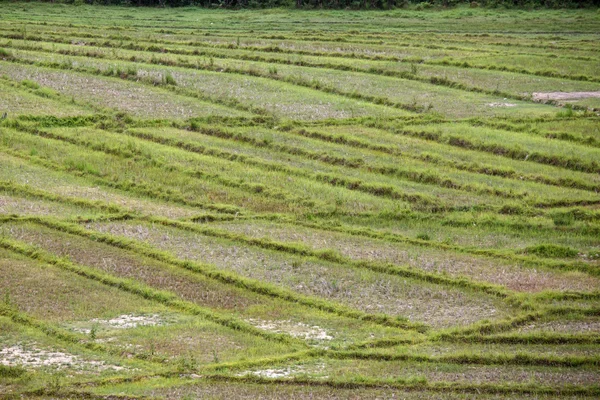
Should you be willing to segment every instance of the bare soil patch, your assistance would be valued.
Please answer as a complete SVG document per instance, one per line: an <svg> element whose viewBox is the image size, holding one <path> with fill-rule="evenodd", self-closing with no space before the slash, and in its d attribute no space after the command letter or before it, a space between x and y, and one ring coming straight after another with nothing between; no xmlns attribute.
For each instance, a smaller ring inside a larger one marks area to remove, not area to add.
<svg viewBox="0 0 600 400"><path fill-rule="evenodd" d="M247 322L256 327L265 330L276 333L284 333L307 340L311 340L326 341L334 339L328 332L328 331L318 326L313 326L300 322L296 323L290 320L269 321L258 319L248 319Z"/></svg>
<svg viewBox="0 0 600 400"><path fill-rule="evenodd" d="M22 366L26 368L36 368L49 367L58 370L69 369L73 369L80 373L84 370L92 369L98 371L112 370L117 371L125 370L125 367L107 364L103 361L91 360L86 360L75 355L58 351L48 351L35 346L35 344L16 344L16 345L0 349L0 364L11 366Z"/></svg>
<svg viewBox="0 0 600 400"><path fill-rule="evenodd" d="M595 91L591 92L536 92L532 93L532 98L537 101L558 100L556 101L565 100L575 100L587 98L600 98L600 91Z"/></svg>

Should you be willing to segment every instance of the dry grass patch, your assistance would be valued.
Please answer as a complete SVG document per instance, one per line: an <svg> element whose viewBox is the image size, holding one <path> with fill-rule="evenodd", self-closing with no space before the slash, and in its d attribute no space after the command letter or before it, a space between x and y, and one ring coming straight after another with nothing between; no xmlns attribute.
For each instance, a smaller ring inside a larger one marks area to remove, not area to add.
<svg viewBox="0 0 600 400"><path fill-rule="evenodd" d="M311 343L321 345L322 341L310 334L317 326L332 337L329 343L346 345L355 341L364 341L382 337L413 338L415 334L393 328L389 328L367 322L341 317L263 296L212 280L205 278L200 275L100 243L41 227L28 224L4 224L0 229L0 233L38 246L57 255L66 256L75 262L96 268L104 272L120 277L133 279L155 288L172 292L184 300L219 311L228 312L264 329L272 332L271 324L280 333L286 333L298 337L302 336ZM93 324L86 320L69 325L89 330ZM268 321L263 324L256 321ZM318 337L321 331L317 330Z"/></svg>
<svg viewBox="0 0 600 400"><path fill-rule="evenodd" d="M408 265L428 272L445 273L455 276L466 276L476 280L502 285L512 290L527 292L536 292L546 290L575 290L592 291L600 287L600 279L576 272L561 273L545 270L527 268L515 263L470 255L399 243L392 243L365 238L351 236L340 233L320 231L296 226L292 227L273 223L250 222L226 222L214 224L216 227L257 238L275 238L279 241L305 244L317 249L332 249L347 257L356 260L383 261L403 265Z"/></svg>
<svg viewBox="0 0 600 400"><path fill-rule="evenodd" d="M68 272L15 255L4 250L0 250L0 291L4 299L20 311L28 313L35 317L51 321L66 321L86 318L105 317L134 312L163 310L163 308L133 295L123 292L116 288L107 287L99 283L93 282Z"/></svg>
<svg viewBox="0 0 600 400"><path fill-rule="evenodd" d="M8 117L15 117L21 114L32 115L46 116L50 115L58 117L83 115L91 113L91 110L75 105L47 98L25 91L18 90L0 81L0 116L6 112Z"/></svg>
<svg viewBox="0 0 600 400"><path fill-rule="evenodd" d="M78 215L90 215L95 213L94 210L87 209L80 207L57 203L48 201L1 194L0 191L0 214L11 214L39 216L52 216L66 218Z"/></svg>
<svg viewBox="0 0 600 400"><path fill-rule="evenodd" d="M313 259L307 259L259 249L175 229L144 224L115 222L94 224L89 226L101 231L142 241L171 252L180 258L196 260L213 264L217 267L255 279L268 282L306 294L318 296L348 305L370 313L382 313L407 317L412 320L424 322L438 327L472 323L481 319L500 318L506 315L507 309L503 303L489 297L469 295L458 290L414 281L395 276L335 265Z"/></svg>
<svg viewBox="0 0 600 400"><path fill-rule="evenodd" d="M228 116L247 116L251 114L174 94L164 89L147 87L147 86L118 79L100 77L69 71L64 71L21 65L13 65L2 62L0 66L0 73L6 75L15 80L31 80L42 86L51 88L65 95L74 97L77 101L88 102L100 107L117 109L141 118L166 118L183 119L192 117L213 115Z"/></svg>

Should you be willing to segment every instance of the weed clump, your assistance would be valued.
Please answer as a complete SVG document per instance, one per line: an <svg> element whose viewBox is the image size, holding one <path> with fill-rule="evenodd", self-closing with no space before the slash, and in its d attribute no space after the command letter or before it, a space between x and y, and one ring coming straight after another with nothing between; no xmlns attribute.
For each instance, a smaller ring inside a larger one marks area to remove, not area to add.
<svg viewBox="0 0 600 400"><path fill-rule="evenodd" d="M12 60L14 57L12 53L12 52L2 48L0 48L0 59L5 60Z"/></svg>
<svg viewBox="0 0 600 400"><path fill-rule="evenodd" d="M27 80L27 79L21 81L21 85L28 88L33 89L38 89L41 87L37 83L31 80Z"/></svg>
<svg viewBox="0 0 600 400"><path fill-rule="evenodd" d="M421 233L416 236L417 239L427 241L431 240L431 237L426 233Z"/></svg>
<svg viewBox="0 0 600 400"><path fill-rule="evenodd" d="M0 364L0 377L5 378L17 378L23 376L26 372L26 370L21 367L13 366L9 366Z"/></svg>
<svg viewBox="0 0 600 400"><path fill-rule="evenodd" d="M177 83L173 76L169 73L167 73L163 76L163 80L162 83L166 85L170 85L175 86L177 85Z"/></svg>
<svg viewBox="0 0 600 400"><path fill-rule="evenodd" d="M537 246L527 247L522 251L526 254L531 254L543 257L554 258L572 258L578 256L578 251L569 247L550 244L542 244Z"/></svg>

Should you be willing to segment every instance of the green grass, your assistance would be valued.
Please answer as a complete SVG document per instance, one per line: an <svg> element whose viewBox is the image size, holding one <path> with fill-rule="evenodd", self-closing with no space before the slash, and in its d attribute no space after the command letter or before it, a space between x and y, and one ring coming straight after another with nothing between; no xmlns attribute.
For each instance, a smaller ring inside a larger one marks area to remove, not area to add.
<svg viewBox="0 0 600 400"><path fill-rule="evenodd" d="M15 2L3 4L0 35L0 392L16 397L36 397L301 398L596 398L598 394L600 279L600 137L597 99L571 93L600 91L599 20L595 10L531 10L458 7L449 9L364 11L340 10L233 10L137 8ZM545 100L546 93L568 93L569 100Z"/></svg>

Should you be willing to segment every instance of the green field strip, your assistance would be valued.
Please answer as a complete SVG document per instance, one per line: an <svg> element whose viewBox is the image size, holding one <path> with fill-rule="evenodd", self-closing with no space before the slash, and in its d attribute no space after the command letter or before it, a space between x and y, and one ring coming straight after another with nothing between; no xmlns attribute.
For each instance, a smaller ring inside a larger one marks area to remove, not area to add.
<svg viewBox="0 0 600 400"><path fill-rule="evenodd" d="M292 181L286 179L287 175L278 171L269 171L257 168L252 169L248 166L232 168L235 164L231 161L203 155L190 153L176 149L169 149L164 146L152 144L137 144L131 140L127 141L107 132L103 132L104 136L113 136L113 140L94 143L99 138L94 135L88 139L85 131L68 132L70 130L55 131L41 130L20 125L15 127L32 135L71 144L78 149L83 148L88 149L90 161L83 161L85 168L101 176L108 174L102 171L102 166L93 167L101 161L92 161L102 154L116 162L115 158L125 160L129 159L148 160L138 167L147 170L167 167L162 160L166 154L171 159L167 171L172 175L178 175L181 179L192 180L213 182L217 185L240 190L279 205L270 210L287 209L294 204L298 207L321 208L326 206L325 193L332 193L341 192L342 197L345 190L365 191L362 200L366 202L391 207L393 200L411 200L427 208L439 208L434 201L432 207L428 198L421 195L402 194L391 187L363 183L359 181L322 175L316 179L309 179L301 177ZM268 176L274 176L275 181L280 183L281 187L267 188ZM247 175L253 172L255 183L246 183ZM74 150L71 157L79 151L81 155L83 150ZM76 168L82 161L73 161ZM154 184L163 185L154 178ZM227 169L229 176L222 174ZM374 198L383 197L383 199L371 200ZM316 199L315 193L322 198ZM293 202L288 206L283 203ZM397 201L394 207L399 207ZM302 193L298 195L293 191Z"/></svg>
<svg viewBox="0 0 600 400"><path fill-rule="evenodd" d="M576 362L591 363L596 363L598 358L596 344L570 344L562 345L526 344L460 343L425 341L399 344L395 344L390 340L389 346L383 346L380 340L380 347L375 346L376 342L352 345L348 346L344 351L379 354L395 356L421 356L435 360L439 357L458 357L456 361L461 362L460 357L481 357L484 364L489 357L490 362L505 357L510 358L512 362L518 362L518 358L531 356L533 360L547 360L549 365L553 359L564 360L566 365L571 358Z"/></svg>
<svg viewBox="0 0 600 400"><path fill-rule="evenodd" d="M436 142L445 143L452 146L476 150L499 155L509 158L559 166L566 169L594 173L600 172L600 167L597 162L597 150L581 146L561 144L555 146L548 140L513 134L506 131L496 131L489 129L478 132L477 128L469 128L457 126L455 130L444 129L444 126L434 126L419 127L405 126L397 129L392 128L394 133L401 135L408 135ZM570 152L571 156L558 155L556 151L560 147ZM498 137L503 134L504 142L497 141ZM543 150L538 152L534 146L541 146ZM507 145L500 144L509 142Z"/></svg>
<svg viewBox="0 0 600 400"><path fill-rule="evenodd" d="M156 129L130 130L125 133L144 139L166 144L194 152L206 150L210 145L225 149L229 146L231 151L249 153L249 157L253 156L263 159L275 158L272 151L283 153L281 159L288 163L297 159L308 159L346 169L364 170L366 172L395 177L405 180L464 191L507 198L526 199L528 195L548 195L554 193L559 199L564 197L564 189L559 191L538 184L548 181L562 187L577 186L596 192L600 186L577 181L561 182L549 178L535 177L535 184L514 183L523 180L523 175L508 182L505 178L508 172L495 178L493 174L485 174L488 170L466 167L475 171L456 172L453 163L431 158L426 155L415 155L397 150L390 146L382 150L380 146L359 143L357 147L368 148L361 151L348 149L345 143L314 132L309 133L301 129L295 137L280 129L276 131L258 128L240 129L222 128L218 126L204 126L192 123L191 130L201 135L195 135L185 131L165 129L158 131ZM431 169L431 164L443 165L445 175L440 175L438 171ZM483 172L485 178L478 175L472 175L471 172ZM238 142L240 145L229 144L223 140ZM572 197L583 194L573 192ZM215 137L211 142L206 136ZM317 169L313 165L305 168ZM250 146L256 150L247 150ZM514 178L516 173L511 171ZM589 195L591 199L597 197Z"/></svg>
<svg viewBox="0 0 600 400"><path fill-rule="evenodd" d="M0 79L0 109L4 113L10 114L11 117L22 114L44 116L56 115L59 116L82 115L88 114L94 111L78 105L66 103L52 92L41 88L32 90L18 87L7 80Z"/></svg>
<svg viewBox="0 0 600 400"><path fill-rule="evenodd" d="M373 54L373 45L363 48L354 45L344 50L338 42L333 46L323 43L316 46L305 45L296 41L287 43L278 40L276 45L266 42L246 39L242 49L256 51L266 51L282 53L307 55L394 61L421 61L425 58L424 64L453 65L465 68L475 68L508 71L523 74L554 77L565 79L600 82L600 78L596 78L588 73L596 73L593 66L586 70L587 74L575 74L575 71L561 69L559 64L552 69L541 70L532 65L519 66L519 54L511 57L516 61L516 65L478 63L474 63L478 58L496 61L501 57L505 59L512 55L505 52L495 56L481 57L473 57L470 49L463 49L461 56L458 50L452 50L458 53L448 56L448 50L420 48L420 54L415 47L407 48L386 47ZM212 41L194 42L195 46L230 48L236 48L241 47L233 43L221 42L208 38ZM23 35L15 34L13 39L23 39ZM559 59L551 58L552 62L557 63ZM412 52L406 52L412 48ZM536 55L527 54L531 57ZM44 39L48 40L47 35ZM580 59L579 64L583 63Z"/></svg>
<svg viewBox="0 0 600 400"><path fill-rule="evenodd" d="M375 196L386 197L413 203L427 207L442 207L434 199L429 196L409 192L403 193L390 186L384 186L375 180L367 176L359 180L347 178L350 174L346 173L346 178L342 175L333 175L327 170L323 173L312 174L301 169L274 162L265 161L240 154L225 151L219 148L182 142L175 139L149 134L135 134L139 131L126 131L129 136L166 146L184 150L185 154L189 152L222 159L229 161L258 167L268 173L268 171L275 171L280 172L287 176L291 175L311 180L362 192ZM272 189L275 197L284 197L286 190L279 194ZM122 135L105 132L103 135L118 136ZM86 132L78 131L79 136L85 137ZM268 193L267 188L260 193ZM367 180L374 183L366 184ZM57 132L53 130L49 135ZM234 171L228 170L232 175ZM294 183L298 186L298 180Z"/></svg>
<svg viewBox="0 0 600 400"><path fill-rule="evenodd" d="M266 241L262 246L269 246L269 242L276 238L276 243L270 246L283 246L279 251L299 251L306 249L317 256L350 261L360 264L373 262L379 266L393 265L428 274L442 274L449 278L458 279L467 278L468 281L485 282L518 292L534 293L546 290L559 292L568 291L581 291L581 293L572 292L573 296L592 297L597 289L598 279L582 273L566 273L539 266L534 268L528 267L495 257L468 256L464 250L475 246L464 246L458 251L406 242L390 241L380 238L353 235L343 231L335 231L313 226L308 230L306 225L287 223L274 220L255 220L247 219L237 222L212 223L207 226L198 224L196 228L199 232L222 231L224 235L232 235L246 241ZM431 232L432 228L417 221L417 238L425 231ZM516 251L509 247L501 250L518 255L531 254L531 251ZM477 235L481 232L471 230L472 234ZM591 246L598 242L591 238ZM464 234L462 230L455 233L459 235ZM489 233L492 237L498 233Z"/></svg>
<svg viewBox="0 0 600 400"><path fill-rule="evenodd" d="M443 36L443 43L440 42L441 35L430 35L421 38L420 44L410 40L410 35L403 35L371 37L370 40L363 40L350 36L341 36L337 37L313 35L309 36L287 36L283 34L259 35L249 37L247 32L235 34L231 33L227 34L220 32L215 35L207 31L204 36L213 43L222 43L229 44L235 39L243 39L245 46L247 41L252 45L273 43L308 42L314 43L325 42L333 42L347 44L365 45L376 49L421 48L437 50L449 50L502 55L528 55L551 58L557 58L586 61L597 61L594 57L564 53L576 50L568 47L560 47L561 53L548 53L548 49L556 49L556 47L529 47L529 52L508 50L512 44L501 44L500 48L495 44L468 41L464 39L460 40L449 40L448 35ZM55 35L59 34L65 37L105 38L108 36L89 33L89 30L62 30L50 29L43 25L37 25L34 31L23 32L23 27L18 28L16 23L13 28L4 30L8 36L14 39L20 37L31 38L33 33L38 34ZM138 32L132 32L128 35L110 35L111 39L130 40L138 41L145 39L157 43L167 42L171 44L184 44L195 36L191 34L182 34L170 35L168 40L166 35L157 35L151 36L147 30L145 36ZM384 43L379 38L386 38Z"/></svg>
<svg viewBox="0 0 600 400"><path fill-rule="evenodd" d="M567 170L555 166L508 158L503 156L455 146L425 138L395 134L393 130L386 130L385 124L377 124L365 123L366 127L341 127L331 126L325 127L297 128L289 130L287 134L302 136L326 142L337 143L359 149L363 148L387 154L399 154L406 157L437 165L444 168L451 168L494 176L506 177L526 180L556 186L578 188L584 190L596 191L600 181L596 174Z"/></svg>
<svg viewBox="0 0 600 400"><path fill-rule="evenodd" d="M80 55L88 57L118 59L125 61L135 60L148 63L240 73L286 81L292 83L371 101L376 103L397 106L411 110L421 109L427 104L416 106L409 102L399 103L388 98L363 95L361 90L341 91L328 84L326 80L322 82L314 79L315 68L322 68L346 71L344 76L353 71L376 75L371 79L390 79L375 76L389 76L401 78L397 83L407 79L413 81L467 91L520 100L528 100L529 96L521 93L541 92L545 89L552 90L558 86L567 91L597 90L598 86L592 83L573 83L571 88L565 86L564 82L553 78L545 78L544 84L536 82L533 86L530 80L515 81L515 77L507 76L505 81L498 81L497 72L478 71L469 73L467 78L463 69L452 67L421 65L402 63L391 67L389 62L366 61L357 60L342 62L335 58L303 56L302 59L292 60L289 56L277 55L266 57L257 55L254 51L245 53L241 50L224 49L220 52L213 50L189 50L177 48L163 48L159 51L154 44L148 44L147 48L138 43L127 45L139 51L124 50L117 56L113 48L122 48L120 43L106 41L101 43L93 43L103 46L110 44L113 53L106 52L106 47L82 51L72 46L68 46L61 50L25 44L21 45L10 44L14 48L21 48L27 50L57 51L65 55ZM247 66L247 61L257 61L289 65L278 70L271 65L258 63ZM212 57L226 59L216 64L212 60L199 63L198 56ZM153 56L143 57L141 51L147 51L161 53L160 59ZM299 74L311 70L310 78L302 80ZM512 82L513 87L500 89L501 82ZM236 67L232 59L247 60L244 64ZM182 54L186 56L171 57L164 55L164 51L175 54ZM415 92L414 99L427 87L423 86L420 91ZM297 69L295 65L312 68ZM473 79L477 79L477 84L473 86Z"/></svg>
<svg viewBox="0 0 600 400"><path fill-rule="evenodd" d="M7 190L5 186L6 181L0 181L0 210L0 214L37 215L55 216L61 218L87 218L98 217L102 213L98 210L85 207L67 202L59 202L47 200L25 194Z"/></svg>
<svg viewBox="0 0 600 400"><path fill-rule="evenodd" d="M22 185L9 181L0 180L0 192L6 192L10 194L38 199L80 207L88 213L90 209L101 211L107 211L110 213L105 215L99 214L91 216L83 215L78 215L77 218L88 220L96 220L103 219L107 220L126 219L131 218L140 211L132 210L117 204L98 200L90 200L73 196L62 196L44 190L40 190L27 185ZM190 219L194 221L198 221L210 222L235 220L245 218L241 215L237 215L214 213L200 213L196 212ZM1 214L21 214L17 212L13 213L5 212Z"/></svg>
<svg viewBox="0 0 600 400"><path fill-rule="evenodd" d="M364 149L394 156L404 157L436 165L437 166L471 172L485 175L522 180L560 187L573 188L592 191L596 191L600 188L600 184L591 183L583 180L570 178L556 178L539 174L521 173L511 169L498 168L498 167L446 160L440 157L435 157L428 153L422 154L405 151L403 151L391 145L378 144L362 139L357 136L347 136L331 134L323 131L300 129L295 130L291 130L290 133L325 142L338 144L358 149Z"/></svg>
<svg viewBox="0 0 600 400"><path fill-rule="evenodd" d="M304 59L300 62L302 66L317 67L345 71L341 73L321 69L296 67L294 62L279 60L274 61L288 65L276 69L271 64L255 62L256 56L246 57L254 61L235 62L227 54L216 56L227 60L214 62L214 60L199 62L198 55L173 58L163 55L158 59L154 56L141 57L140 52L122 51L118 57L114 52L110 54L92 50L82 51L69 49L60 52L64 56L51 59L55 62L67 59L64 55L83 56L96 58L117 59L125 62L135 58L136 62L142 62L170 66L247 75L273 79L330 93L412 111L427 111L432 105L434 110L444 112L443 108L450 104L445 97L452 97L454 106L457 98L469 103L469 113L476 112L478 116L485 111L509 115L514 115L514 110L500 107L492 108L486 104L500 104L502 99L497 96L508 97L519 100L528 100L526 96L499 92L498 89L490 90L468 86L434 75L430 77L421 77L416 73L409 70L398 72L367 67L362 71L355 62L348 66L331 65L321 61L313 63ZM419 101L432 85L443 87L436 89L439 99L426 96L429 102ZM23 45L24 49L51 52L55 50L33 46ZM38 56L18 52L18 56L36 60L44 60ZM485 94L489 97L476 94L464 94L459 97L456 89ZM551 112L552 109L537 105L539 111ZM451 116L461 116L464 112L451 110ZM368 75L358 74L352 71L367 72L374 76L367 79ZM395 85L402 88L401 92L388 90ZM99 61L93 63L83 60L93 67L99 65ZM479 104L477 110L472 109L473 102ZM362 87L349 87L364 82ZM387 91L389 92L387 97L379 95ZM190 51L182 51L187 54L199 53ZM525 103L518 103L522 106L531 107ZM368 94L369 90L378 95ZM389 78L394 75L397 79ZM395 98L400 93L401 97Z"/></svg>
<svg viewBox="0 0 600 400"><path fill-rule="evenodd" d="M154 301L182 312L201 317L209 321L222 325L231 329L248 333L272 341L286 343L292 345L305 345L303 342L283 334L276 334L264 331L224 313L218 313L189 302L180 300L170 292L156 290L137 282L125 279L121 279L85 266L74 264L66 260L21 242L5 238L0 238L0 246L6 249L28 257L57 267L76 274L85 278L97 281L105 285L118 288L120 290ZM57 224L63 227L67 225Z"/></svg>
<svg viewBox="0 0 600 400"><path fill-rule="evenodd" d="M202 135L192 135L188 132L180 131L162 130L160 136L156 130L128 130L126 134L139 138L201 154L210 153L223 157L233 158L232 151L238 152L243 151L239 158L246 162L263 165L268 169L277 169L277 165L273 162L269 163L261 160L270 158L284 163L300 165L302 169L318 169L311 164L303 165L304 159L313 160L345 169L359 169L369 173L373 173L395 177L419 183L427 183L450 188L483 194L491 194L502 197L519 198L519 193L512 193L499 190L454 182L450 178L434 176L436 172L415 170L394 166L390 163L384 166L366 164L359 156L368 157L368 154L346 154L347 159L336 155L333 148L321 148L320 152L309 149L281 144L266 139L254 138L252 133L248 134L242 131L231 132L212 126L199 126L194 130ZM291 167L278 167L287 172L299 174ZM265 149L273 150L279 153L284 153L279 157L274 157L273 153ZM229 144L228 141L240 142L242 145ZM203 138L207 136L217 138L211 141ZM278 132L266 132L267 137L271 133L278 135ZM219 150L209 147L209 145L217 146ZM336 181L343 184L343 181L336 177ZM255 150L250 150L248 145L252 146ZM229 146L230 152L224 151Z"/></svg>
<svg viewBox="0 0 600 400"><path fill-rule="evenodd" d="M247 290L268 296L301 304L334 314L366 321L370 321L394 327L421 330L425 327L421 324L412 324L390 316L368 314L341 306L324 300L302 295L246 278L240 277L228 272L220 271L209 265L187 260L180 260L163 251L157 250L143 243L126 238L85 229L79 226L45 218L21 218L17 220L27 221L68 233L84 237L119 248L131 251L149 258L198 273L212 279Z"/></svg>
<svg viewBox="0 0 600 400"><path fill-rule="evenodd" d="M0 71L14 80L30 80L42 85L58 90L64 95L71 96L80 101L84 99L99 107L116 107L141 117L167 117L184 119L196 115L250 116L246 111L240 111L220 105L198 100L208 100L203 98L196 98L192 99L188 96L169 91L166 84L159 88L150 88L151 84L124 83L122 79L116 79L102 76L90 78L90 74L83 74L73 71L67 75L59 72L65 67L73 68L69 65L56 64L51 69L44 66L33 66L31 62L14 57L0 63ZM9 66L19 64L17 69ZM164 99L158 103L157 98Z"/></svg>
<svg viewBox="0 0 600 400"><path fill-rule="evenodd" d="M200 137L192 136L187 132L161 130L160 136L155 130L127 130L126 134L140 139L157 143L195 153L204 154L261 167L267 170L278 170L290 175L305 177L336 186L343 186L350 190L356 190L376 195L384 195L389 192L388 196L427 207L443 207L429 196L409 192L405 194L390 187L380 186L376 184L366 185L361 182L379 182L368 175L358 175L347 171L348 167L362 170L365 174L376 173L418 183L433 184L437 186L502 197L519 197L518 193L505 192L498 189L494 190L467 184L453 183L450 179L436 178L433 172L421 172L395 167L372 167L361 162L357 164L356 159L350 160L312 151L298 148L266 144L245 136L243 133L230 133L211 127L194 129L203 135L217 137L212 142ZM257 154L247 154L242 146L235 146L218 140L222 138L231 139L245 144L249 142L256 148L268 148L290 155L277 157L271 152L262 151ZM322 168L320 173L312 174L304 170L318 171L319 167L308 160L313 160L334 166L335 170ZM358 176L359 180L348 179L353 175ZM385 185L395 181L384 181ZM438 197L442 197L440 193L434 193ZM173 132L181 132L175 136ZM288 165L294 163L297 167ZM181 140L184 136L188 140ZM330 171L337 174L332 175Z"/></svg>
<svg viewBox="0 0 600 400"><path fill-rule="evenodd" d="M432 60L431 63L443 63L455 65L461 62L463 67L480 68L508 71L534 75L557 77L565 79L579 80L595 82L600 81L599 74L598 61L594 60L589 62L581 61L574 63L573 61L559 58L551 58L543 61L544 69L540 69L540 64L544 58L536 55L524 55L501 54L497 55L468 57L455 57L451 55L447 58L442 60Z"/></svg>
<svg viewBox="0 0 600 400"><path fill-rule="evenodd" d="M483 119L474 122L475 125L481 125L496 129L500 129L509 131L526 133L543 137L549 139L563 140L586 146L596 147L600 147L600 131L598 127L600 123L596 118L593 117L589 118L567 118L563 121L551 121L546 123L542 122L527 124L511 124L506 122L485 120ZM576 129L582 130L579 132L572 132ZM569 128L561 128L564 126ZM582 128L586 129L585 132Z"/></svg>
<svg viewBox="0 0 600 400"><path fill-rule="evenodd" d="M320 92L311 88L295 86L285 82L277 82L267 78L253 77L252 92L247 86L248 80L242 75L229 74L226 78L220 72L183 70L188 72L185 81L180 72L176 87L171 84L163 84L162 88L169 90L177 95L233 105L261 114L272 113L280 117L304 120L335 118L349 118L358 115L395 116L408 115L405 111L331 94ZM79 73L115 77L154 86L157 83L163 83L167 74L148 65L149 72L141 71L139 77L137 73L139 67L122 70L112 69L109 64L97 59L94 67L76 66L67 62L37 61L40 57L31 60L21 57L14 56L9 61L23 65L32 65L40 67L75 71ZM264 108L255 108L256 103L264 103ZM281 96L281 90L291 95L286 97ZM104 64L108 69L98 68ZM178 72L171 66L172 72ZM127 63L133 66L138 63Z"/></svg>
<svg viewBox="0 0 600 400"><path fill-rule="evenodd" d="M20 185L10 181L4 181L0 181L0 191L17 194L21 194L54 202L63 203L67 203L89 209L96 209L99 211L106 211L110 213L123 213L124 209L118 206L109 203L98 201L92 201L77 198L58 195L44 191L25 185ZM4 214L9 214L5 212Z"/></svg>
<svg viewBox="0 0 600 400"><path fill-rule="evenodd" d="M59 196L63 201L63 194L84 200L82 202L74 201L74 205L85 207L88 202L105 201L122 205L121 212L133 213L140 212L151 214L164 215L173 218L192 218L201 217L208 209L213 212L227 214L241 218L245 214L244 210L230 205L215 203L203 203L199 201L185 200L181 194L166 193L154 190L134 182L122 183L104 179L99 179L98 174L93 174L71 166L52 162L32 155L35 151L25 153L4 147L1 152L0 161L5 168L0 170L3 181L8 182L7 191L19 191L28 197L37 195L23 187L35 186L49 193L47 200L53 201L54 196ZM116 208L112 205L107 205L104 209ZM96 186L103 186L102 191Z"/></svg>
<svg viewBox="0 0 600 400"><path fill-rule="evenodd" d="M561 318L564 314L556 314L556 310L549 309L525 313L507 320L480 324L479 326L452 329L435 333L428 337L433 342L469 343L490 344L546 344L550 345L589 344L597 344L600 340L600 336L596 333L570 333L535 331L529 332L517 332L519 328L544 320L555 315ZM364 348L395 345L396 339L391 339L364 343L359 347Z"/></svg>
<svg viewBox="0 0 600 400"><path fill-rule="evenodd" d="M439 337L441 341L455 343L479 343L502 344L521 344L525 345L530 344L558 345L575 344L591 344L596 345L600 344L600 337L597 335L573 334L555 334L546 333L542 334L531 334L527 335L521 334L517 335L509 334L497 334L490 336L471 335L457 336L459 335Z"/></svg>
<svg viewBox="0 0 600 400"><path fill-rule="evenodd" d="M69 144L65 141L54 144L58 140L45 139L38 136L36 142L48 145L38 151L39 156L44 152L44 157L34 156L17 151L5 150L8 154L25 157L45 167L77 175L93 177L95 182L101 182L110 187L140 194L144 196L173 201L182 205L221 211L234 214L241 209L233 205L214 204L215 199L226 198L228 202L260 210L280 211L300 208L303 204L289 204L284 201L290 196L266 196L261 187L256 191L255 185L223 178L220 182L212 183L210 176L194 174L193 169L186 174L176 170L160 168L165 162L159 162L157 166L151 163L136 164L123 158L98 150L89 150ZM308 203L304 207L314 208L315 204L309 200L301 199ZM224 184L229 184L230 188L223 194ZM152 180L138 177L152 175ZM146 171L140 175L135 174L136 170ZM18 142L22 142L26 138L21 135ZM21 147L16 142L12 142L13 147ZM52 146L57 152L48 153ZM127 166L117 171L118 167L123 164ZM164 178L163 183L156 182L160 178ZM118 151L127 152L126 148ZM84 156L84 160L76 159ZM128 171L129 178L124 171ZM246 205L251 199L251 203Z"/></svg>

